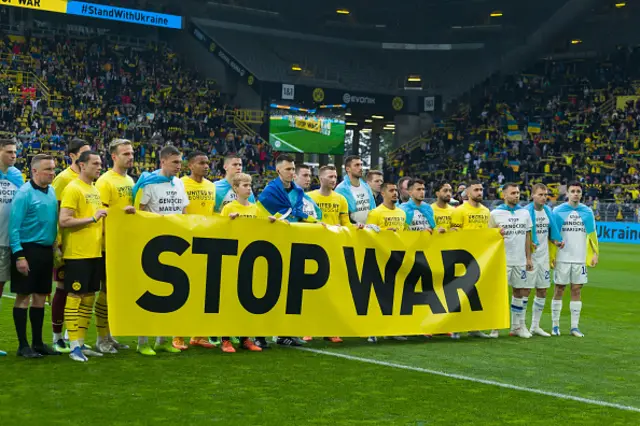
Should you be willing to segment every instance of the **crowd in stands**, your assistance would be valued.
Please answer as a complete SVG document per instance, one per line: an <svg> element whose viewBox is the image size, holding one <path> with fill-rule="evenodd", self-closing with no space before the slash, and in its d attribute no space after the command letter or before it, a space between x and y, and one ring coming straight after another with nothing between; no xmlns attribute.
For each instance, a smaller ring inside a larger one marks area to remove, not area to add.
<svg viewBox="0 0 640 426"><path fill-rule="evenodd" d="M184 66L179 57L166 45L152 45L143 50L125 46L110 45L105 38L80 39L64 38L42 39L27 37L4 36L0 42L0 66L5 77L0 80L0 131L18 136L19 147L27 156L42 151L57 151L60 169L65 168L64 149L69 138L80 137L90 142L97 151L104 153L103 162L109 163L106 146L114 138L127 138L135 142L135 163L131 174L135 177L143 171L156 169L159 151L165 144L174 144L186 154L194 148L208 153L213 160L210 179L219 179L223 174L222 157L230 152L240 153L245 160L246 172L264 175L273 169L273 155L268 144L258 137L245 134L225 122L225 115L232 107L226 105L213 81L203 79ZM17 165L27 172L24 161ZM257 185L262 185L261 179L257 179Z"/></svg>
<svg viewBox="0 0 640 426"><path fill-rule="evenodd" d="M389 172L395 179L407 175L421 175L427 178L446 178L454 183L479 178L490 183L489 198L498 198L500 184L509 181L528 183L544 182L552 188L556 197L562 198L567 182L575 178L586 183L588 200L615 200L620 204L640 203L638 160L640 152L640 83L640 74L640 48L621 48L605 58L568 61L546 61L536 64L530 71L506 78L499 87L486 86L483 98L477 104L465 107L450 119L436 126L412 149L401 149L394 152L389 165ZM616 98L625 95L630 97L616 103Z"/></svg>

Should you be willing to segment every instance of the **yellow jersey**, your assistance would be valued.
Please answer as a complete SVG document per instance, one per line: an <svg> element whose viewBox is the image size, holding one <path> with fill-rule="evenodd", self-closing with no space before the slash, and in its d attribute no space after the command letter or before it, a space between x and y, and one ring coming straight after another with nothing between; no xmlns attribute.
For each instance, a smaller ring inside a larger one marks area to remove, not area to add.
<svg viewBox="0 0 640 426"><path fill-rule="evenodd" d="M62 229L62 247L63 259L75 259L100 258L102 254L103 222L101 221L95 223L91 223L81 227ZM97 211L102 208L102 202L100 193L94 184L89 185L78 178L67 185L62 195L61 208L73 210L75 218L85 218L94 217Z"/></svg>
<svg viewBox="0 0 640 426"><path fill-rule="evenodd" d="M395 228L399 232L404 231L406 224L406 213L401 209L397 207L393 209L389 209L382 204L373 210L369 211L366 223L376 225L381 229L384 230L391 228Z"/></svg>
<svg viewBox="0 0 640 426"><path fill-rule="evenodd" d="M238 213L240 217L252 218L256 218L260 216L258 206L255 204L250 204L246 206L242 205L236 199L223 207L220 214L223 216L228 216L234 213Z"/></svg>
<svg viewBox="0 0 640 426"><path fill-rule="evenodd" d="M114 208L123 208L133 205L132 194L134 183L133 179L127 175L123 176L111 170L110 170L105 173L97 180L95 185L99 192L101 197L102 204L107 207Z"/></svg>
<svg viewBox="0 0 640 426"><path fill-rule="evenodd" d="M309 192L308 195L317 205L322 212L322 217L321 221L326 224L330 225L351 226L349 218L348 205L346 198L333 190L329 196L322 196L319 190Z"/></svg>
<svg viewBox="0 0 640 426"><path fill-rule="evenodd" d="M464 230L475 229L487 229L489 222L490 212L488 208L481 204L477 207L473 207L467 202L466 202L453 210L451 218L451 227L459 228Z"/></svg>
<svg viewBox="0 0 640 426"><path fill-rule="evenodd" d="M55 177L52 183L52 186L56 194L56 197L59 202L62 200L62 194L64 190L70 182L78 178L79 174L74 171L71 167L69 167L63 171Z"/></svg>
<svg viewBox="0 0 640 426"><path fill-rule="evenodd" d="M451 225L451 220L452 214L455 209L453 206L447 204L445 208L440 208L435 201L431 206L433 210L434 214L434 219L436 224L436 228L442 228L448 230Z"/></svg>
<svg viewBox="0 0 640 426"><path fill-rule="evenodd" d="M198 183L189 176L183 176L181 179L190 202L186 209L186 214L213 215L215 207L216 195L215 185L210 181L203 178L202 182Z"/></svg>

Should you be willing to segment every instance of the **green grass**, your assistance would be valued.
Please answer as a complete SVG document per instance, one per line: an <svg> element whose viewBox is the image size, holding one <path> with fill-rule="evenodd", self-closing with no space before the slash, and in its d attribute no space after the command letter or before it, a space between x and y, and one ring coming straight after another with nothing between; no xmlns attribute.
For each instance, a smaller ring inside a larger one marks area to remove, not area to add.
<svg viewBox="0 0 640 426"><path fill-rule="evenodd" d="M640 413L418 372L278 347L266 353L223 354L217 350L191 349L176 356L162 354L153 359L143 358L130 351L81 364L72 363L66 356L29 361L10 356L0 360L0 425L50 425L88 422L95 425L194 424L320 424L409 425L494 424L627 425L640 423ZM309 346L314 349L476 378L640 408L640 373L638 300L640 285L638 281L640 246L603 244L601 265L590 273L590 283L585 287L581 329L587 336L581 340L568 335L568 298L564 307L561 337L522 339L505 337L495 340L462 339L456 342L442 336L427 342L417 338L409 342L383 341L375 346L352 338L340 346L314 340ZM9 300L5 298L0 317L0 347L14 351L16 346ZM542 326L550 329L549 302ZM133 338L121 339L133 345Z"/></svg>
<svg viewBox="0 0 640 426"><path fill-rule="evenodd" d="M270 143L273 148L279 151L327 154L339 155L344 154L345 125L333 123L331 130L331 135L328 136L313 132L289 127L289 121L273 118L270 121Z"/></svg>

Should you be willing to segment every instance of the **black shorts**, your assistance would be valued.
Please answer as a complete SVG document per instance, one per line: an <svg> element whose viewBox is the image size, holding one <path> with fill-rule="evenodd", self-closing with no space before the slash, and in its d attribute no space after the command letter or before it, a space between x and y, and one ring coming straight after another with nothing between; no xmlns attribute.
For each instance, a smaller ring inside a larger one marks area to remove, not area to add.
<svg viewBox="0 0 640 426"><path fill-rule="evenodd" d="M22 295L37 294L50 294L52 290L51 272L53 268L54 258L53 251L53 247L49 246L48 247L33 243L24 243L22 256L26 258L30 271L27 276L22 275L17 269L16 265L17 257L12 254L11 259L11 291L16 294Z"/></svg>
<svg viewBox="0 0 640 426"><path fill-rule="evenodd" d="M105 292L106 292L106 255L103 251L102 256L100 263L100 270L101 290Z"/></svg>
<svg viewBox="0 0 640 426"><path fill-rule="evenodd" d="M94 293L100 290L100 283L101 279L100 275L101 267L101 258L89 258L85 259L65 259L64 289L70 293L81 294Z"/></svg>

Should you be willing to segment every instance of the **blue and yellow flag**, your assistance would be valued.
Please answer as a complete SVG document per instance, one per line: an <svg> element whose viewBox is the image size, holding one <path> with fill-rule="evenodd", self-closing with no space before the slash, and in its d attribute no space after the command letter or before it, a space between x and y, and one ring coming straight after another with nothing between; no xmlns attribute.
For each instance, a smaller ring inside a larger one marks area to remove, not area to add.
<svg viewBox="0 0 640 426"><path fill-rule="evenodd" d="M539 134L541 131L541 123L537 122L529 122L528 125L528 132L532 134Z"/></svg>
<svg viewBox="0 0 640 426"><path fill-rule="evenodd" d="M514 117L511 113L507 111L505 114L507 119L507 126L509 131L518 130L518 126L517 122Z"/></svg>
<svg viewBox="0 0 640 426"><path fill-rule="evenodd" d="M507 134L507 138L511 141L521 141L523 140L522 133L519 131L509 131Z"/></svg>

